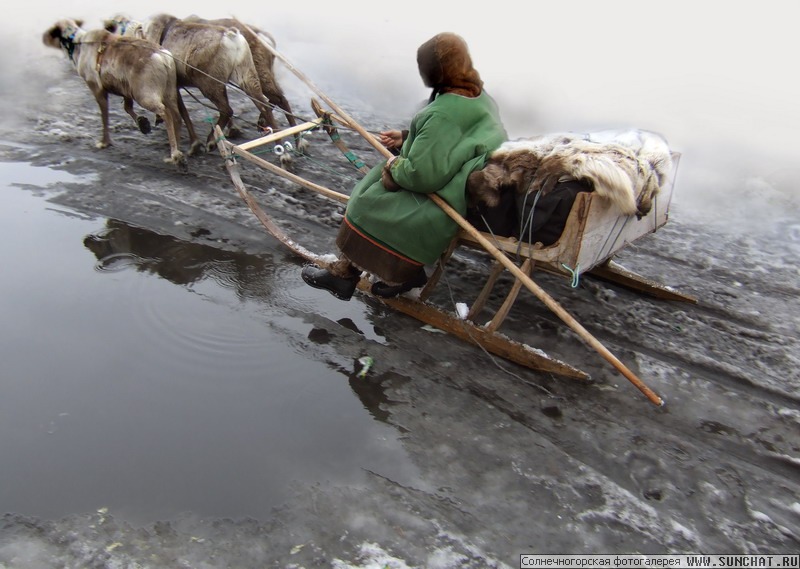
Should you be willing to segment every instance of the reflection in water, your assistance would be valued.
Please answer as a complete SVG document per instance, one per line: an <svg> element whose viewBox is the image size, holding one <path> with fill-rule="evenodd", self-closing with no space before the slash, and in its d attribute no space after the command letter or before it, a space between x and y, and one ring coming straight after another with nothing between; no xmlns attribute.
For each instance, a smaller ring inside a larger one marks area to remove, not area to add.
<svg viewBox="0 0 800 569"><path fill-rule="evenodd" d="M393 426L401 432L407 432L405 428L395 422L390 422L392 400L386 395L386 386L390 385L396 385L410 381L410 379L392 372L388 372L368 379L359 377L357 373L349 373L349 384L354 393L358 396L364 406L374 418L382 422ZM359 370L358 362L354 363L354 369Z"/></svg>
<svg viewBox="0 0 800 569"><path fill-rule="evenodd" d="M369 306L359 303L346 307L353 319L339 324L322 303L327 299L297 286L298 264L272 262L274 258L226 251L108 220L99 230L97 222L62 215L32 200L14 200L18 192L4 193L0 236L9 268L0 281L3 297L15 300L4 304L4 316L17 324L0 337L0 389L0 449L15 460L5 462L0 470L0 503L5 511L51 519L106 508L120 518L142 523L190 512L202 517L268 517L273 508L289 499L298 488L323 481L359 485L368 471L410 480L417 475L393 427L376 420L385 408L378 385L349 385L351 358L360 356L371 333ZM309 338L311 329L328 329L331 345L318 344ZM86 268L87 248L95 260L95 271ZM16 237L31 227L47 227L47 231L28 231L26 240Z"/></svg>
<svg viewBox="0 0 800 569"><path fill-rule="evenodd" d="M171 236L163 235L108 218L105 229L86 236L83 243L98 259L96 269L100 271L115 271L129 268L157 275L175 284L187 286L209 278L224 287L234 290L239 299L255 299L265 301L272 295L275 284L275 266L262 257L236 252L225 251L206 245L183 241ZM384 386L389 383L404 382L409 379L390 372L379 376L359 377L360 363L355 359L351 370L329 364L332 369L348 378L350 387L373 417L388 425L390 399L386 396ZM322 345L330 343L332 334L324 328L313 327L307 336L310 341ZM336 319L337 324L362 336L366 335L350 317Z"/></svg>
<svg viewBox="0 0 800 569"><path fill-rule="evenodd" d="M171 236L162 235L115 220L108 219L104 230L87 236L83 243L98 259L96 268L101 271L113 271L131 267L141 272L150 272L178 285L189 285L207 278L212 279L220 285L234 290L238 298L264 299L270 295L275 266L262 257L242 253L225 251L205 245L183 241Z"/></svg>

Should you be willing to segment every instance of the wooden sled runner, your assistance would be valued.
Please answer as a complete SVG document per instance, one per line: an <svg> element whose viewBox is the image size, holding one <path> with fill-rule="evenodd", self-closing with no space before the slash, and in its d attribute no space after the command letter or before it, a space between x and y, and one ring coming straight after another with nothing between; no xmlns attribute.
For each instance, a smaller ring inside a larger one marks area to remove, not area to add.
<svg viewBox="0 0 800 569"><path fill-rule="evenodd" d="M535 269L573 277L577 269L663 299L696 302L694 298L685 295L626 270L613 261L613 256L629 244L655 231L666 223L674 184L674 171L669 183L656 198L655 205L647 215L638 220L635 216L621 216L593 192L578 194L560 239L547 248L479 232L434 193L430 196L462 229L439 261L418 299L402 297L388 299L373 297L392 308L483 348L491 353L528 368L577 379L589 379L586 373L502 334L499 329L523 287L532 292L554 313L633 384L655 405L664 405L663 399L648 387L531 278ZM388 150L344 112L278 52L267 46L280 60L324 100L333 111L325 111L315 100L312 105L318 116L315 120L239 145L231 144L217 128L218 147L237 192L267 230L299 257L323 267L329 267L331 255L314 254L295 242L272 220L247 189L241 178L237 159L240 158L332 199L345 203L348 196L308 181L253 154L252 149L307 130L324 128L352 163L363 172L368 171L346 149L335 134L334 120L357 131L383 156L389 157ZM465 318L431 304L428 299L450 257L461 246L480 248L495 259L487 280ZM484 308L493 288L505 270L516 279L505 300L487 325L478 325L473 320ZM366 275L357 286L368 295L371 283ZM677 167L678 155L673 153L673 166ZM522 259L521 266L514 263L514 258Z"/></svg>

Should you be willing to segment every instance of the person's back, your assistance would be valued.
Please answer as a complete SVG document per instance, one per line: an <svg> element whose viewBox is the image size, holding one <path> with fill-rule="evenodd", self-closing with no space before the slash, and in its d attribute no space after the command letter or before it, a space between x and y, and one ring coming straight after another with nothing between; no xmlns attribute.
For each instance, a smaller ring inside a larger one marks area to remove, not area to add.
<svg viewBox="0 0 800 569"><path fill-rule="evenodd" d="M439 206L424 194L436 193L464 216L466 212L466 181L470 173L483 166L488 155L505 141L506 135L496 104L484 91L479 74L473 67L466 43L456 34L444 33L433 37L419 48L417 58L420 74L426 86L433 88L429 103L415 115L398 155L372 169L353 189L337 240L341 258L327 271L312 267L305 267L301 276L309 285L326 290L346 301L352 294L363 269L381 278L372 287L373 294L390 297L423 285L427 279L423 265L435 262L456 233L458 226Z"/></svg>
<svg viewBox="0 0 800 569"><path fill-rule="evenodd" d="M434 263L457 231L457 225L442 209L429 199L422 199L419 194L436 193L461 214L466 215L466 179L471 172L483 166L486 156L506 139L494 101L484 91L478 97L470 98L449 94L440 95L415 116L400 154L391 167L391 176L399 191L393 194L385 178L382 184L376 184L376 174L368 175L354 188L345 218L356 229L375 237L395 251L422 264ZM404 282L403 276L380 275L385 281ZM358 266L365 266L367 258L351 258Z"/></svg>

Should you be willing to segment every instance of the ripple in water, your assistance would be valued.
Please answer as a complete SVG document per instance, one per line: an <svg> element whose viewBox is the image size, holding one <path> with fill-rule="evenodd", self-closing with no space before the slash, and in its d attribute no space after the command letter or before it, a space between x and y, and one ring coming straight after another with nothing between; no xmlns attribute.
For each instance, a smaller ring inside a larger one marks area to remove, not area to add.
<svg viewBox="0 0 800 569"><path fill-rule="evenodd" d="M106 256L98 260L95 264L94 269L99 272L119 272L128 269L135 268L139 265L143 264L146 260L133 254L127 253L119 253Z"/></svg>
<svg viewBox="0 0 800 569"><path fill-rule="evenodd" d="M262 374L267 361L271 370L279 370L291 366L292 350L286 351L286 329L275 330L270 314L275 312L272 291L275 287L271 268L263 258L234 254L110 222L113 226L85 238L84 243L96 256L95 271L105 274L115 274L113 317L131 323L131 333L140 345L134 348L155 355L154 367L164 369L183 368L182 373L163 374L170 377L189 377L216 373L227 378L245 377Z"/></svg>

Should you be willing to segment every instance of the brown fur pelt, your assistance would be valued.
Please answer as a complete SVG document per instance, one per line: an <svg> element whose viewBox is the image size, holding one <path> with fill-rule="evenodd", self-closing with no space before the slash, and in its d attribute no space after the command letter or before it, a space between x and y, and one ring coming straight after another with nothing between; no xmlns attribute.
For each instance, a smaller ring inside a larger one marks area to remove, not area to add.
<svg viewBox="0 0 800 569"><path fill-rule="evenodd" d="M611 201L624 214L642 217L650 211L653 199L666 181L672 168L671 154L668 145L659 135L647 131L631 130L607 132L585 135L568 133L547 135L507 142L491 154L484 168L471 174L466 185L470 203L483 203L490 207L498 205L502 191L512 190L519 194L541 190L544 195L560 180L569 179L589 181L598 195Z"/></svg>

